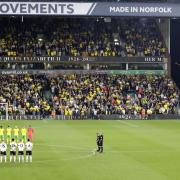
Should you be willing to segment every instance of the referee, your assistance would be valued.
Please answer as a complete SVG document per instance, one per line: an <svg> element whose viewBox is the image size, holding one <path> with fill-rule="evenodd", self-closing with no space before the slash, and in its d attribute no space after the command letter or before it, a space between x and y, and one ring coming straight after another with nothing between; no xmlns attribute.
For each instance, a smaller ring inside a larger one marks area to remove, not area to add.
<svg viewBox="0 0 180 180"><path fill-rule="evenodd" d="M103 145L104 137L102 133L97 133L97 138L96 143L97 141L97 148L98 146L97 151L97 152L102 153L103 153Z"/></svg>

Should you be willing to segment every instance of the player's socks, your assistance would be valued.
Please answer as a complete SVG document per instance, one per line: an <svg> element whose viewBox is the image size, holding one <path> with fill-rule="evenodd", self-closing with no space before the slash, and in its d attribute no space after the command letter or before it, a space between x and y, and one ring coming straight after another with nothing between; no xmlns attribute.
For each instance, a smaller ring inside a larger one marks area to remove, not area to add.
<svg viewBox="0 0 180 180"><path fill-rule="evenodd" d="M103 147L101 147L101 152L100 150L101 154L103 151Z"/></svg>
<svg viewBox="0 0 180 180"><path fill-rule="evenodd" d="M30 156L30 162L32 162L32 156Z"/></svg>
<svg viewBox="0 0 180 180"><path fill-rule="evenodd" d="M28 156L26 156L26 162L28 162Z"/></svg>
<svg viewBox="0 0 180 180"><path fill-rule="evenodd" d="M24 156L22 156L22 161L24 164Z"/></svg>
<svg viewBox="0 0 180 180"><path fill-rule="evenodd" d="M12 162L12 156L10 156L10 162Z"/></svg>
<svg viewBox="0 0 180 180"><path fill-rule="evenodd" d="M100 147L98 146L97 152L101 151L100 150Z"/></svg>
<svg viewBox="0 0 180 180"><path fill-rule="evenodd" d="M5 155L4 158L5 164L7 161L7 159Z"/></svg>
<svg viewBox="0 0 180 180"><path fill-rule="evenodd" d="M14 156L14 162L16 162L16 156Z"/></svg>
<svg viewBox="0 0 180 180"><path fill-rule="evenodd" d="M21 157L19 156L18 155L19 163L21 162Z"/></svg>

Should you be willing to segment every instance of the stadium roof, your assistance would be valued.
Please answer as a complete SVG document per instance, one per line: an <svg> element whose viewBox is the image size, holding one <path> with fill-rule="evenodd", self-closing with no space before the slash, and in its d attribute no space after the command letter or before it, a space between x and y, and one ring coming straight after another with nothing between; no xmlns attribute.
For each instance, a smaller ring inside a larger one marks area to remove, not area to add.
<svg viewBox="0 0 180 180"><path fill-rule="evenodd" d="M150 2L155 3L162 2L166 2L175 3L180 2L179 0L17 0L15 1L22 2L145 2L143 3L147 2L145 3ZM4 1L9 2L16 2L13 0L1 0L2 3Z"/></svg>

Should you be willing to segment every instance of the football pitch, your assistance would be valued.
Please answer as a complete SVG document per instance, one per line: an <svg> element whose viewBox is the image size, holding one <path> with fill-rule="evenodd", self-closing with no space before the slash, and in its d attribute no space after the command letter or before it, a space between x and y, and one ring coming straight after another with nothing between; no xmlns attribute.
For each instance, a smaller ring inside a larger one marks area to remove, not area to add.
<svg viewBox="0 0 180 180"><path fill-rule="evenodd" d="M3 180L176 180L180 179L180 121L171 120L147 121L136 120L132 121L128 120L122 121L63 121L44 120L40 121L0 121L0 125L7 127L7 125L23 127L24 126L32 125L35 131L34 138L33 163L9 163L9 152L8 155L8 163L0 163L0 179ZM100 154L99 153L93 154L94 149L96 148L96 132L103 132L104 136L104 153Z"/></svg>

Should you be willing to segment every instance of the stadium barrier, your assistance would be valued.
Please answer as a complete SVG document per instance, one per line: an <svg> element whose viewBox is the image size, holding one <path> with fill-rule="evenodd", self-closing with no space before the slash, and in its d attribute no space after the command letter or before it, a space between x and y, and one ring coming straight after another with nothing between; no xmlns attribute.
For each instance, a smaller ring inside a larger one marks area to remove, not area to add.
<svg viewBox="0 0 180 180"><path fill-rule="evenodd" d="M149 120L164 120L169 119L180 120L180 114L154 114L147 117L147 116L142 118L140 115L134 116L136 115L123 115L116 114L112 115L99 115L95 117L91 116L73 118L74 117L67 116L57 115L53 117L49 115L50 116L32 115L10 115L8 116L8 120L138 120L142 119ZM0 118L0 120L6 120L6 116L5 115L1 115Z"/></svg>
<svg viewBox="0 0 180 180"><path fill-rule="evenodd" d="M131 74L139 75L137 74L154 75L162 75L167 74L167 71L165 70L1 70L0 68L0 74L5 75L24 75L28 74L35 75L37 74L42 75L54 75L71 74L75 74L73 73L80 74L110 74L108 75L117 74L121 74L128 75L126 74L133 75Z"/></svg>
<svg viewBox="0 0 180 180"><path fill-rule="evenodd" d="M107 62L126 63L135 63L133 62L140 63L166 63L169 61L169 57L154 56L136 57L127 57L111 56L105 57L107 56L88 57L78 56L72 57L74 56L31 56L33 57L27 56L23 56L7 57L2 56L1 58L0 56L0 62L14 62L12 63L17 62L37 62L35 63L42 62L50 63L55 62L94 62Z"/></svg>

